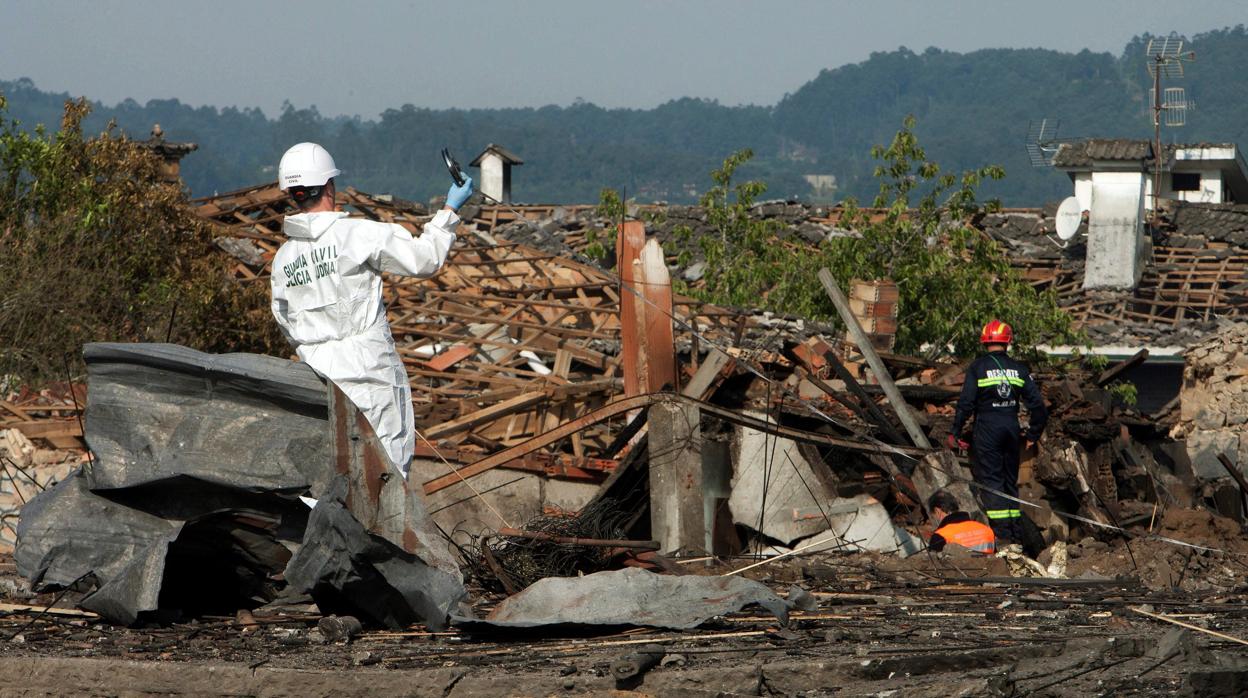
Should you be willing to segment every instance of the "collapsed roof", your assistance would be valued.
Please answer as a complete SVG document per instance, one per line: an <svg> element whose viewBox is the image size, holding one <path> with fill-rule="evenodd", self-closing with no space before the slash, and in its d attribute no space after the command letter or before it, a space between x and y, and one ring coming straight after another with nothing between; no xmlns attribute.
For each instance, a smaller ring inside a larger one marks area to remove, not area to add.
<svg viewBox="0 0 1248 698"><path fill-rule="evenodd" d="M396 344L412 382L417 428L446 455L471 460L477 455L521 443L559 423L583 416L622 392L620 294L615 276L589 262L490 235L515 215L496 208L465 207L459 242L443 270L431 279L388 277L384 294ZM276 185L264 185L195 201L198 214L223 226L217 244L237 259L232 272L241 283L266 283L273 254L284 240L279 227L291 205ZM673 311L684 325L676 327L676 349L696 355L707 352L706 340L734 346L762 346L773 342L785 327L804 328L804 323L751 315L676 296ZM417 234L429 215L424 206L389 197L372 196L349 188L339 194L339 204L355 215L398 224ZM611 421L576 434L566 446L570 457L553 465L595 468L588 455L604 450L622 425ZM431 456L429 443L419 443L417 455Z"/></svg>

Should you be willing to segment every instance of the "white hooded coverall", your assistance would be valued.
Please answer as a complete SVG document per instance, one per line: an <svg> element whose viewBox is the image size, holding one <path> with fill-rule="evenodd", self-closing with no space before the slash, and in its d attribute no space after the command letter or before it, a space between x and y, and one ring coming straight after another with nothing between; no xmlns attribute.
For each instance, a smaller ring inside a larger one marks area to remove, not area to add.
<svg viewBox="0 0 1248 698"><path fill-rule="evenodd" d="M345 212L316 212L286 216L282 232L289 238L276 253L272 266L272 311L281 329L303 361L339 387L367 417L395 467L406 477L415 446L414 418L409 380L395 347L382 297L382 272L419 277L431 276L440 270L455 239L459 219L453 211L443 209L426 226L418 239L399 225L349 218Z"/></svg>

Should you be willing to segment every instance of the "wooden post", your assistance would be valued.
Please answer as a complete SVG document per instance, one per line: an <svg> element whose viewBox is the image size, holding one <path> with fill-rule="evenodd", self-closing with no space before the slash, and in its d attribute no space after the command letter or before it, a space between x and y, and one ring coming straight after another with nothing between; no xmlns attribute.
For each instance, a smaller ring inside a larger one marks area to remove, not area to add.
<svg viewBox="0 0 1248 698"><path fill-rule="evenodd" d="M660 391L666 386L675 389L676 373L672 318L673 308L671 284L662 249L657 240L646 241L644 226L640 221L626 221L620 225L617 237L617 270L620 276L621 361L624 375L625 396L631 396Z"/></svg>
<svg viewBox="0 0 1248 698"><path fill-rule="evenodd" d="M644 225L639 221L625 221L620 224L617 234L617 269L622 287L619 292L621 335L621 361L624 378L624 390L626 397L644 393L642 378L644 367L640 365L643 360L637 329L640 323L639 308L645 303L630 290L636 288L635 274L639 271L632 263L640 258L641 250L645 243Z"/></svg>
<svg viewBox="0 0 1248 698"><path fill-rule="evenodd" d="M1223 453L1218 453L1217 458L1238 486L1242 503L1242 510L1245 518L1248 519L1248 483L1242 473L1234 463Z"/></svg>
<svg viewBox="0 0 1248 698"><path fill-rule="evenodd" d="M646 379L646 392L656 392L666 389L677 390L673 319L673 302L670 274L665 261L663 250L658 240L652 238L645 243L638 259L640 292L645 299L638 315L642 321L637 329L641 334L641 346L645 348Z"/></svg>
<svg viewBox="0 0 1248 698"><path fill-rule="evenodd" d="M820 280L859 349L863 354L885 393L914 444L920 448L931 449L932 446L914 418L869 338L851 311L848 301L827 268L822 268L818 274Z"/></svg>

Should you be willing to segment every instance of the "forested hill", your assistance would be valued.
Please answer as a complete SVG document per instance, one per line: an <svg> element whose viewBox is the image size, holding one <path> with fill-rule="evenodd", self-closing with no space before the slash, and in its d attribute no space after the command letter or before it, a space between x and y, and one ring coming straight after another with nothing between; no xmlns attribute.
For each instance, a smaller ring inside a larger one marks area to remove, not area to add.
<svg viewBox="0 0 1248 698"><path fill-rule="evenodd" d="M649 110L604 109L588 103L521 109L430 110L408 104L385 112L376 120L326 118L311 108L288 107L272 120L257 109L191 107L173 99L97 106L89 125L98 130L111 118L134 137L145 138L153 123L160 123L169 139L196 141L201 147L184 161L183 174L194 195L205 195L275 179L275 164L286 146L305 139L325 143L347 173L345 182L362 189L424 200L445 190L446 177L436 153L447 145L466 163L489 141L506 146L526 161L515 173L514 196L525 202L592 202L602 187L622 188L640 200L690 201L709 184L709 171L731 152L749 146L757 155L746 174L763 177L770 185L769 197L814 197L804 174L835 175L839 188L831 197L874 195L870 146L888 141L908 113L917 116L919 137L929 156L951 170L1000 163L1008 176L984 192L1001 197L1006 205L1037 205L1069 194L1068 178L1047 168L1031 168L1024 147L1029 119L1060 118L1063 136L1146 136L1152 132L1146 105L1151 84L1144 69L1145 38L1137 37L1117 56L1087 51L1074 54L1038 49L988 49L964 54L934 49L875 53L867 61L824 71L774 106L727 107L712 101L682 98ZM1199 55L1180 84L1197 104L1185 127L1168 131L1168 140L1248 142L1248 33L1242 26L1190 36L1188 46ZM0 81L12 119L56 126L66 95L43 92L28 80Z"/></svg>

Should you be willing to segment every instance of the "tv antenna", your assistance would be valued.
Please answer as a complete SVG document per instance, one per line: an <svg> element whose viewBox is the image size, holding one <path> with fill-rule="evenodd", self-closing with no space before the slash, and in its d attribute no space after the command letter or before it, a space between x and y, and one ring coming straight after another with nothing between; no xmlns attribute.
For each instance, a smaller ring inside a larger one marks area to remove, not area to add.
<svg viewBox="0 0 1248 698"><path fill-rule="evenodd" d="M1154 131L1153 216L1157 217L1160 194L1161 171L1164 159L1161 136L1161 126L1183 126L1186 122L1186 113L1190 106L1183 87L1162 88L1162 78L1179 79L1184 76L1184 63L1194 61L1196 57L1195 51L1183 52L1184 40L1172 31L1167 37L1150 37L1146 49L1148 74L1153 78L1151 97Z"/></svg>
<svg viewBox="0 0 1248 698"><path fill-rule="evenodd" d="M1171 127L1178 127L1186 125L1186 112L1194 107L1194 103L1186 98L1185 88L1179 87L1168 87L1163 89L1163 95L1161 106L1164 126Z"/></svg>
<svg viewBox="0 0 1248 698"><path fill-rule="evenodd" d="M1061 143L1057 136L1061 120L1048 118L1038 120L1029 121L1027 138L1025 145L1031 165L1035 167L1046 167L1051 165L1054 157Z"/></svg>

